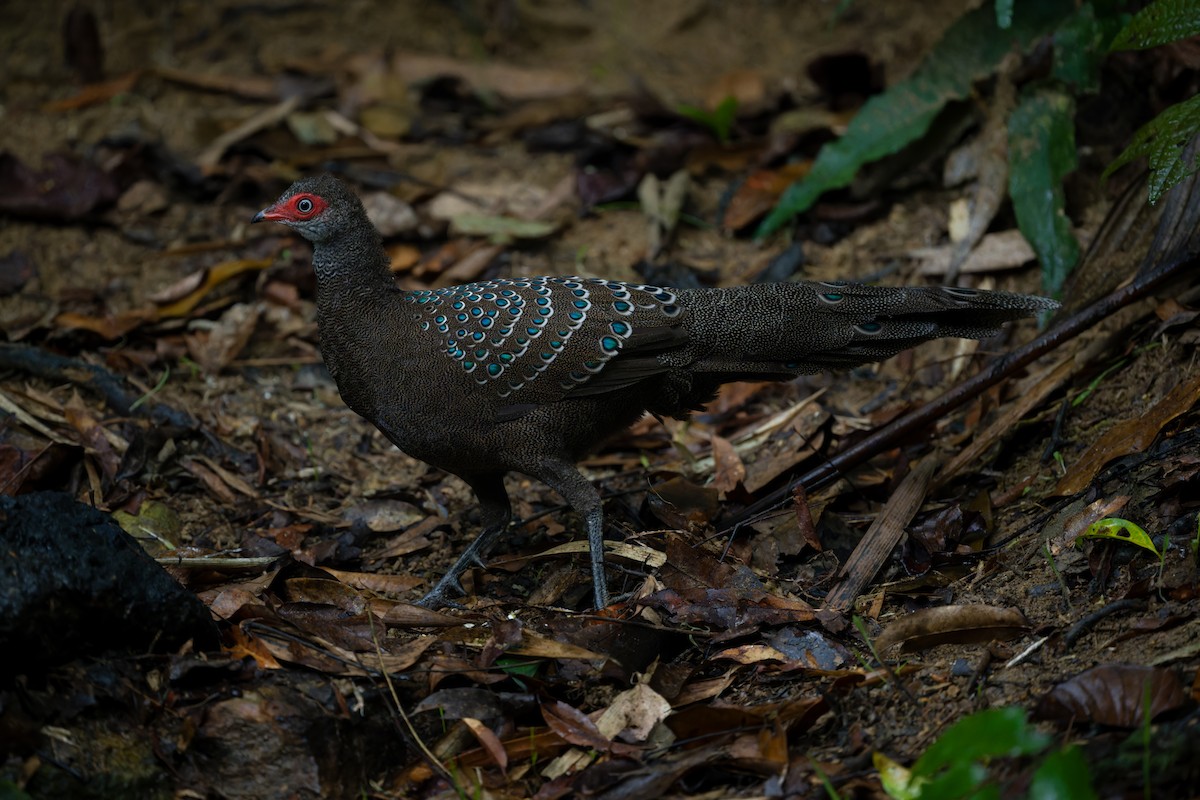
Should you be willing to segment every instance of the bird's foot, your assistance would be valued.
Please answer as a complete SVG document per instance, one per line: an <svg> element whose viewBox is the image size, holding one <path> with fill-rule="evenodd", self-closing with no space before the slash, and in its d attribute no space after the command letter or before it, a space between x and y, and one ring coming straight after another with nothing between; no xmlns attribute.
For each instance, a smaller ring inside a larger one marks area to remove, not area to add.
<svg viewBox="0 0 1200 800"><path fill-rule="evenodd" d="M448 595L452 592L459 596L464 595L465 591L458 580L458 576L448 572L435 586L430 592L417 601L416 605L435 610L439 608L447 607L461 609L466 607L449 599Z"/></svg>

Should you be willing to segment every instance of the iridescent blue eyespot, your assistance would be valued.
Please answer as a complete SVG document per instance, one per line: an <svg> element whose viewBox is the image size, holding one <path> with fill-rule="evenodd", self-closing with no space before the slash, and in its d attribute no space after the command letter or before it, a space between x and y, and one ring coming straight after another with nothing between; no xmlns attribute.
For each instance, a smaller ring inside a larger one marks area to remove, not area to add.
<svg viewBox="0 0 1200 800"><path fill-rule="evenodd" d="M474 341L479 342L483 340L485 336L483 332L476 332L472 334L471 333L471 337Z"/></svg>
<svg viewBox="0 0 1200 800"><path fill-rule="evenodd" d="M496 305L501 308L507 307L509 304L508 300L499 297L496 301Z"/></svg>
<svg viewBox="0 0 1200 800"><path fill-rule="evenodd" d="M583 289L577 289L572 292L574 296L582 298L587 296L587 291Z"/></svg>
<svg viewBox="0 0 1200 800"><path fill-rule="evenodd" d="M496 299L496 295L492 293L486 293L482 295L483 299L491 301Z"/></svg>
<svg viewBox="0 0 1200 800"><path fill-rule="evenodd" d="M493 319L490 317L484 317L479 321L481 326L485 328L490 328L493 324Z"/></svg>
<svg viewBox="0 0 1200 800"><path fill-rule="evenodd" d="M465 308L465 304L461 301L455 301L452 305L453 310L461 310Z"/></svg>
<svg viewBox="0 0 1200 800"><path fill-rule="evenodd" d="M578 300L573 303L574 307L582 310L588 308L589 304L586 300Z"/></svg>
<svg viewBox="0 0 1200 800"><path fill-rule="evenodd" d="M446 324L447 318L443 315L438 315L434 318L434 322L439 325Z"/></svg>
<svg viewBox="0 0 1200 800"><path fill-rule="evenodd" d="M576 311L571 311L569 314L570 319L577 321L583 319L584 315L580 312Z"/></svg>
<svg viewBox="0 0 1200 800"><path fill-rule="evenodd" d="M489 352L484 348L479 348L474 351L474 357L480 360L485 360Z"/></svg>
<svg viewBox="0 0 1200 800"><path fill-rule="evenodd" d="M614 302L614 309L621 313L627 313L630 309L630 304L626 302L620 301Z"/></svg>
<svg viewBox="0 0 1200 800"><path fill-rule="evenodd" d="M508 363L512 361L514 357L511 353L504 352L499 354L498 358L504 363Z"/></svg>
<svg viewBox="0 0 1200 800"><path fill-rule="evenodd" d="M613 337L606 336L601 339L601 345L602 349L608 352L615 351L618 347L618 340Z"/></svg>
<svg viewBox="0 0 1200 800"><path fill-rule="evenodd" d="M466 322L468 319L468 315L465 313L461 313L456 315L456 320L460 322Z"/></svg>
<svg viewBox="0 0 1200 800"><path fill-rule="evenodd" d="M613 333L624 337L629 331L629 326L621 322L614 322L609 326Z"/></svg>
<svg viewBox="0 0 1200 800"><path fill-rule="evenodd" d="M856 326L859 330L865 333L877 333L883 328L882 324L877 322L867 322Z"/></svg>
<svg viewBox="0 0 1200 800"><path fill-rule="evenodd" d="M481 316L483 312L481 308L477 307L471 307L470 312L471 316L477 317Z"/></svg>
<svg viewBox="0 0 1200 800"><path fill-rule="evenodd" d="M498 376L502 371L503 367L499 364L495 363L491 363L486 368L489 375L493 377Z"/></svg>
<svg viewBox="0 0 1200 800"><path fill-rule="evenodd" d="M555 340L549 343L551 348L557 350L562 348L563 344L561 341Z"/></svg>
<svg viewBox="0 0 1200 800"><path fill-rule="evenodd" d="M551 301L548 297L539 297L536 301L539 306L545 306L549 305Z"/></svg>

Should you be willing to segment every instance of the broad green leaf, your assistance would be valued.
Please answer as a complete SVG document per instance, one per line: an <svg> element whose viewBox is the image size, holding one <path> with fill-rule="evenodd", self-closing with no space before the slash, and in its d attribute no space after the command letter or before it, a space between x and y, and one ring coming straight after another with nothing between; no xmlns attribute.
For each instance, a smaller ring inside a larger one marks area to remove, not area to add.
<svg viewBox="0 0 1200 800"><path fill-rule="evenodd" d="M1045 86L1023 92L1018 106L1009 119L1009 192L1019 228L1037 254L1042 265L1044 290L1056 296L1065 279L1078 260L1080 251L1064 209L1065 203L1062 179L1077 166L1073 124L1074 102L1070 95L1056 88Z"/></svg>
<svg viewBox="0 0 1200 800"><path fill-rule="evenodd" d="M1081 750L1074 746L1048 755L1035 773L1028 789L1028 800L1060 800L1067 797L1073 800L1095 800L1097 795L1092 784L1090 768Z"/></svg>
<svg viewBox="0 0 1200 800"><path fill-rule="evenodd" d="M945 731L920 757L911 769L914 776L932 776L946 766L999 757L1013 757L1037 753L1047 746L1049 738L1028 724L1025 709L1013 706L985 710L964 718Z"/></svg>
<svg viewBox="0 0 1200 800"><path fill-rule="evenodd" d="M1157 0L1137 13L1114 39L1110 47L1111 50L1145 49L1194 36L1200 33L1200 0Z"/></svg>
<svg viewBox="0 0 1200 800"><path fill-rule="evenodd" d="M988 76L1015 46L1023 50L1033 41L1052 30L1075 6L1073 0L1043 0L1019 4L1010 30L999 30L994 9L984 5L966 14L951 26L927 58L910 77L869 100L850 123L843 137L822 147L808 176L786 189L778 204L755 234L760 239L771 234L793 217L807 210L826 191L848 185L863 165L896 152L925 133L946 102L967 97L974 82Z"/></svg>
<svg viewBox="0 0 1200 800"><path fill-rule="evenodd" d="M985 785L989 774L987 768L980 763L963 761L951 765L937 776L921 787L919 800L988 800L998 797L998 790L993 786Z"/></svg>
<svg viewBox="0 0 1200 800"><path fill-rule="evenodd" d="M1119 518L1105 518L1091 524L1088 528L1079 538L1092 538L1113 539L1129 543L1148 550L1161 559L1160 555L1151 538L1144 529L1130 521Z"/></svg>
<svg viewBox="0 0 1200 800"><path fill-rule="evenodd" d="M1115 170L1137 158L1147 157L1151 173L1148 183L1149 200L1153 205L1169 189L1200 169L1200 153L1189 160L1185 160L1184 148L1200 131L1200 94L1190 99L1168 108L1136 132L1130 144L1102 174L1106 178Z"/></svg>

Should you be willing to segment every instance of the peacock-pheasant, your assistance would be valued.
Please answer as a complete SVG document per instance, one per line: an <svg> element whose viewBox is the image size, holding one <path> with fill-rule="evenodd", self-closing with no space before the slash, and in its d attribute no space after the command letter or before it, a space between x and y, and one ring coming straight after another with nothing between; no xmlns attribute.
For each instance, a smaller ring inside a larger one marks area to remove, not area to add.
<svg viewBox="0 0 1200 800"><path fill-rule="evenodd" d="M799 375L886 359L902 350L937 337L982 338L994 334L1002 323L1057 307L1054 301L1039 297L947 287L888 288L838 282L802 282L685 290L576 277L543 277L485 281L435 290L403 291L395 285L384 248L357 195L335 176L301 179L252 220L284 223L312 242L322 354L343 399L404 452L463 478L478 495L484 529L421 603L443 606L466 568L478 562L512 518L503 477L512 470L537 478L561 494L587 525L596 608L608 605L603 555L603 520L600 494L574 464L604 440L625 429L645 413L683 418L713 397L720 384L741 380L785 380Z"/></svg>

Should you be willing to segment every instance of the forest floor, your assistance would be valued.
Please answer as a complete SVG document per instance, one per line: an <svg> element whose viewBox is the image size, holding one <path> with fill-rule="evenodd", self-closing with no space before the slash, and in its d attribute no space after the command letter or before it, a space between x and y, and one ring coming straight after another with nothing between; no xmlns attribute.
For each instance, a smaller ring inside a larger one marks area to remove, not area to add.
<svg viewBox="0 0 1200 800"><path fill-rule="evenodd" d="M934 153L908 153L886 178L825 199L788 233L757 243L753 226L820 144L838 134L864 98L910 73L967 3L831 3L603 2L111 2L74 7L32 2L6 7L0 201L0 328L22 352L80 360L114 377L138 403L123 409L77 374L6 364L0 372L0 494L61 491L116 517L215 617L221 643L155 655L83 654L0 683L1 776L34 797L826 797L883 797L877 754L910 765L952 725L984 709L1023 708L1052 750L1080 744L1101 797L1142 796L1148 768L1154 797L1196 794L1196 672L1200 659L1196 323L1188 286L1129 307L808 497L785 492L791 479L1038 335L1040 320L1024 320L988 342L937 341L878 365L781 384L733 384L691 422L644 419L583 463L605 496L610 538L626 543L609 574L617 604L595 613L580 522L547 487L515 474L508 482L519 524L465 580L464 608L432 613L412 606L479 530L471 492L463 482L405 455L342 403L320 357L308 244L281 227L248 222L298 176L334 170L357 187L382 229L400 286L421 289L496 277L567 273L669 285L727 286L764 279L860 280L894 285L941 280L963 186L945 186L940 166L975 127ZM1125 185L1099 176L1140 120L1128 119L1090 140L1068 185L1069 212L1081 243L1096 239ZM915 490L902 541L845 614L819 614L855 546ZM1013 213L1002 210L990 229L999 254L965 270L967 286L1039 293L1037 262L1013 244ZM989 781L1006 795L1022 794L1046 751L992 765ZM1159 551L1079 535L1106 516L1137 521ZM739 100L728 143L678 109L716 109L728 95ZM734 528L741 509L781 488L785 501ZM1095 298L1079 280L1061 317Z"/></svg>

